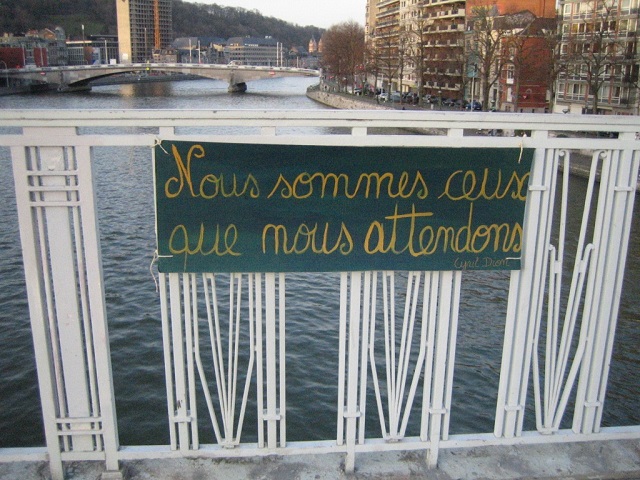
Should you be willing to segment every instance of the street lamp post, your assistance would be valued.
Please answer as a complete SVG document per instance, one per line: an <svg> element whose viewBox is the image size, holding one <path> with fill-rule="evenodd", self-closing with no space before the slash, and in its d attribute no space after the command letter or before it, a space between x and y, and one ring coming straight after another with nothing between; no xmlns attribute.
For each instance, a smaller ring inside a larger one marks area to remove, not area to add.
<svg viewBox="0 0 640 480"><path fill-rule="evenodd" d="M0 60L0 63L3 64L4 64L5 76L6 85L7 89L9 87L8 72L8 67L6 63L6 62Z"/></svg>

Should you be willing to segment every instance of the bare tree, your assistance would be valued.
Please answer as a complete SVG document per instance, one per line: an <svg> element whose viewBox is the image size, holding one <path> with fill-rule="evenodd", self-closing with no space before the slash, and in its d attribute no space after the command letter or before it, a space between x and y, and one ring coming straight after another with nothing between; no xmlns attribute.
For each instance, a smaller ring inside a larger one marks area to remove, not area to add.
<svg viewBox="0 0 640 480"><path fill-rule="evenodd" d="M568 66L566 59L561 52L561 34L556 26L555 28L547 28L542 32L544 40L544 47L549 57L549 61L542 66L542 71L546 77L546 82L549 89L549 108L552 112L555 106L556 92L556 82L561 76L567 72Z"/></svg>
<svg viewBox="0 0 640 480"><path fill-rule="evenodd" d="M397 70L398 76L398 90L401 94L403 90L402 87L406 68L410 62L409 54L410 50L410 39L408 34L403 30L398 38L397 52L398 60L398 66Z"/></svg>
<svg viewBox="0 0 640 480"><path fill-rule="evenodd" d="M364 63L365 50L364 33L364 28L354 21L350 21L337 24L329 28L325 33L323 37L323 67L335 75L339 79L346 78L345 89L347 85L351 84L353 90L355 82L354 79Z"/></svg>
<svg viewBox="0 0 640 480"><path fill-rule="evenodd" d="M376 29L375 55L374 60L376 64L378 72L383 76L383 84L383 89L385 80L390 88L398 71L398 47L395 40L398 34L397 27L381 27Z"/></svg>
<svg viewBox="0 0 640 480"><path fill-rule="evenodd" d="M597 114L602 86L615 80L616 75L622 80L622 71L627 59L633 57L635 53L635 39L619 38L618 33L618 27L617 14L618 4L617 0L591 0L580 2L580 11L585 15L585 22L572 24L576 31L569 32L566 55L568 61L574 68L573 74L585 79L587 90L584 94L586 111Z"/></svg>
<svg viewBox="0 0 640 480"><path fill-rule="evenodd" d="M426 36L426 32L429 24L427 19L419 11L417 15L412 16L410 22L407 26L407 35L408 41L407 56L416 80L418 100L421 105L423 101L424 80L426 65L426 56L425 52Z"/></svg>
<svg viewBox="0 0 640 480"><path fill-rule="evenodd" d="M496 21L497 13L495 6L478 6L472 8L467 25L467 55L472 59L472 63L477 65L482 94L482 106L485 111L489 106L491 89L499 79L504 65L504 57L502 53L502 43L508 32Z"/></svg>

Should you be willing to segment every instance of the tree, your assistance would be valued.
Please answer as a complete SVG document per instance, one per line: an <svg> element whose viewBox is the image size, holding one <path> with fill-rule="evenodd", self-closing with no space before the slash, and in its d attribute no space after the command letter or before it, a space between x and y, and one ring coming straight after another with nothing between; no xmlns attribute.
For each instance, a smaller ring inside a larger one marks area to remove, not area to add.
<svg viewBox="0 0 640 480"><path fill-rule="evenodd" d="M485 111L489 108L491 90L498 80L504 65L504 57L502 53L502 45L508 31L496 24L497 12L494 6L479 6L473 8L468 22L467 35L468 56L473 59L472 63L477 66L478 77L480 81L482 96L482 106Z"/></svg>
<svg viewBox="0 0 640 480"><path fill-rule="evenodd" d="M585 107L588 112L597 113L602 87L609 83L615 83L617 76L621 81L628 58L633 58L636 47L634 38L618 37L619 22L617 20L617 12L618 4L617 0L591 0L580 3L580 13L586 17L585 22L572 24L577 31L570 33L566 48L567 52L567 60L574 68L573 74L585 79L587 90L584 96Z"/></svg>
<svg viewBox="0 0 640 480"><path fill-rule="evenodd" d="M334 25L327 30L323 36L323 56L322 63L324 68L333 74L339 79L347 78L345 87L350 83L354 89L354 79L363 66L365 53L364 28L354 21L349 21Z"/></svg>
<svg viewBox="0 0 640 480"><path fill-rule="evenodd" d="M543 34L545 49L549 56L549 61L543 67L543 72L546 77L546 81L549 89L549 107L550 111L554 110L556 95L556 82L567 70L567 64L566 59L561 53L561 34L556 27L551 29L546 29Z"/></svg>
<svg viewBox="0 0 640 480"><path fill-rule="evenodd" d="M383 83L382 88L386 80L389 91L398 70L398 47L396 41L398 37L398 30L396 26L376 27L375 48L375 53L372 60L375 61L377 70L383 77Z"/></svg>
<svg viewBox="0 0 640 480"><path fill-rule="evenodd" d="M423 16L421 11L418 8L417 14L411 16L410 22L407 26L407 30L409 38L409 46L407 50L409 61L414 71L414 75L416 80L419 105L423 103L424 77L425 77L426 61L425 47L426 41L426 32L430 22Z"/></svg>
<svg viewBox="0 0 640 480"><path fill-rule="evenodd" d="M407 32L403 31L400 35L398 39L398 48L397 52L398 56L398 67L397 71L398 75L398 90L401 94L403 91L403 83L405 72L407 66L410 49L410 40Z"/></svg>
<svg viewBox="0 0 640 480"><path fill-rule="evenodd" d="M556 80L550 75L559 65L553 57L553 45L548 37L549 33L556 31L554 19L538 18L532 15L519 14L509 16L514 28L504 39L503 50L503 64L508 75L513 84L512 104L514 111L518 111L520 100L532 101L532 96L546 94ZM540 99L536 97L535 102L539 105Z"/></svg>

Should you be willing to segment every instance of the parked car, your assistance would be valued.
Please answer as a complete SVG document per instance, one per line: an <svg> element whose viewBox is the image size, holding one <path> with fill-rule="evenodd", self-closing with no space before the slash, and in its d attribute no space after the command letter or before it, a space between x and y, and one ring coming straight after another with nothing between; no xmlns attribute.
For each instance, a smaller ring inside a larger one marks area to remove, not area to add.
<svg viewBox="0 0 640 480"><path fill-rule="evenodd" d="M387 92L383 92L378 95L379 102L380 101L384 102L389 101L389 95Z"/></svg>
<svg viewBox="0 0 640 480"><path fill-rule="evenodd" d="M482 109L482 104L479 102L474 100L466 105L466 110L481 111Z"/></svg>
<svg viewBox="0 0 640 480"><path fill-rule="evenodd" d="M404 94L403 98L404 102L412 104L417 104L418 102L418 94L414 92L408 92Z"/></svg>
<svg viewBox="0 0 640 480"><path fill-rule="evenodd" d="M401 102L402 98L402 95L399 93L401 92L393 92L390 97L390 100L393 102L397 102L397 103Z"/></svg>

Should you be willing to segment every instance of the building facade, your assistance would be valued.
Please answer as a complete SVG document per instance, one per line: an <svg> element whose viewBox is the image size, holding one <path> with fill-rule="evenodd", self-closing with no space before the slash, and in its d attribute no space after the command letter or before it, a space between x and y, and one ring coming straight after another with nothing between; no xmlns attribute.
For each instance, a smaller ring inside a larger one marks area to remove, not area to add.
<svg viewBox="0 0 640 480"><path fill-rule="evenodd" d="M465 24L465 0L439 0L424 4L419 12L419 17L410 19L413 23L418 25L424 34L420 40L423 46L426 65L424 74L425 82L425 92L434 96L456 99L463 98L467 78L465 68L464 36Z"/></svg>
<svg viewBox="0 0 640 480"><path fill-rule="evenodd" d="M467 97L480 102L484 110L494 110L524 112L545 112L549 110L549 99L547 94L554 82L550 70L552 66L553 41L556 37L555 5L547 0L503 0L495 2L490 0L468 0L466 6L465 48L467 84ZM522 5L531 8L522 9Z"/></svg>
<svg viewBox="0 0 640 480"><path fill-rule="evenodd" d="M559 60L565 66L558 76L554 112L613 114L639 114L638 101L638 85L640 58L638 54L639 16L639 0L594 0L590 1L562 0L560 4L561 15Z"/></svg>
<svg viewBox="0 0 640 480"><path fill-rule="evenodd" d="M411 92L459 98L463 95L465 82L464 55L465 0L433 0L429 2L418 0L368 0L366 9L365 34L370 53L369 64L374 73L378 86L391 91Z"/></svg>
<svg viewBox="0 0 640 480"><path fill-rule="evenodd" d="M6 34L0 38L0 67L5 68L22 68L28 66L35 66L40 67L49 66L48 43L44 38L41 38L38 31L32 30L25 35L15 36Z"/></svg>
<svg viewBox="0 0 640 480"><path fill-rule="evenodd" d="M224 50L225 57L228 63L234 63L240 65L267 66L282 66L284 63L284 56L282 44L271 37L233 37L228 39L227 43Z"/></svg>
<svg viewBox="0 0 640 480"><path fill-rule="evenodd" d="M172 40L172 0L117 0L116 5L118 31L120 63L138 63L147 61L152 59L154 51L168 49Z"/></svg>
<svg viewBox="0 0 640 480"><path fill-rule="evenodd" d="M365 30L366 40L370 46L368 62L370 74L375 78L370 79L370 83L376 84L376 86L387 91L399 90L400 44L400 11L401 1L405 2L407 0L368 0L367 10L368 14Z"/></svg>
<svg viewBox="0 0 640 480"><path fill-rule="evenodd" d="M91 35L83 40L79 40L67 41L68 65L74 65L105 64L116 63L118 58L118 40L116 36L112 35Z"/></svg>
<svg viewBox="0 0 640 480"><path fill-rule="evenodd" d="M528 10L500 16L494 19L495 28L500 32L500 63L502 67L495 83L496 109L507 112L534 113L545 113L549 111L549 94L553 81L553 49L551 40L555 38L557 27L556 18L539 18Z"/></svg>

